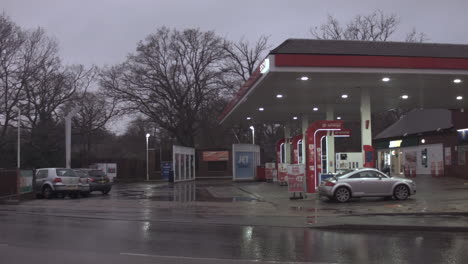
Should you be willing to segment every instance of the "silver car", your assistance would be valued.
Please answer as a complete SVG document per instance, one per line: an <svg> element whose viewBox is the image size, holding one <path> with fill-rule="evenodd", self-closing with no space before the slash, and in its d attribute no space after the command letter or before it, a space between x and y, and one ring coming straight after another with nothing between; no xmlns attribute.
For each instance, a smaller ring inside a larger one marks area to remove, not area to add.
<svg viewBox="0 0 468 264"><path fill-rule="evenodd" d="M36 175L34 184L34 188L36 193L38 197L43 197L48 199L52 198L55 194L68 194L72 197L78 197L80 190L80 179L73 170L64 168L42 168L36 170Z"/></svg>
<svg viewBox="0 0 468 264"><path fill-rule="evenodd" d="M404 200L416 193L416 186L413 180L408 179L388 176L377 169L365 168L366 169L351 170L345 171L321 182L318 188L319 195L333 199L339 202L346 202L353 197L394 197L399 200Z"/></svg>

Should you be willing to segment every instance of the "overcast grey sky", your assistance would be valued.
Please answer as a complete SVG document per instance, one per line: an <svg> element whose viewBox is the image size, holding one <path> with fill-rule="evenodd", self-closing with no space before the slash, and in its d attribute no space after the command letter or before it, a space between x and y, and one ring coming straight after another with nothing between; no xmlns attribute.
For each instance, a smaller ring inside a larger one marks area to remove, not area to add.
<svg viewBox="0 0 468 264"><path fill-rule="evenodd" d="M404 35L414 27L428 35L431 42L462 43L468 44L468 0L327 0L235 0L231 1L221 0L0 0L0 8L18 24L25 28L42 27L59 41L62 56L65 63L96 64L100 66L107 64L113 64L123 61L127 53L134 51L137 42L162 25L179 28L198 27L204 30L214 30L220 35L236 41L244 35L247 39L254 40L263 34L271 36L271 43L274 47L288 38L310 38L309 28L325 22L327 13L345 21L357 14L368 13L376 9L380 9L388 13L396 13L401 18L399 39L404 39Z"/></svg>

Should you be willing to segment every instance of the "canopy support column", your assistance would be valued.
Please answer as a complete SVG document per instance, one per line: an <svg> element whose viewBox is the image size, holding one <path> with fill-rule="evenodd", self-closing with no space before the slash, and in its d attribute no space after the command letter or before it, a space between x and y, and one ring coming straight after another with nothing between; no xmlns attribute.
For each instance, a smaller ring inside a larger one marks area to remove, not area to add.
<svg viewBox="0 0 468 264"><path fill-rule="evenodd" d="M307 140L306 139L307 135L307 131L309 124L309 118L307 114L302 114L301 119L301 125L302 125L301 129L303 138L302 139L302 161L299 161L303 164L306 164L306 156L307 158L306 151L306 144Z"/></svg>
<svg viewBox="0 0 468 264"><path fill-rule="evenodd" d="M335 140L333 135L332 134L326 137L326 158L327 164L326 168L325 173L334 173L335 171ZM334 120L334 109L332 105L327 105L326 112L326 120ZM332 130L329 134L334 132Z"/></svg>
<svg viewBox="0 0 468 264"><path fill-rule="evenodd" d="M371 102L370 91L369 87L362 87L361 90L360 115L361 113L361 141L362 146L361 150L363 155L363 159L364 165L367 163L366 160L365 146L372 147L372 139L371 108Z"/></svg>
<svg viewBox="0 0 468 264"><path fill-rule="evenodd" d="M290 130L291 130L289 124L285 124L284 129L284 135L285 139L284 144L284 156L285 158L284 163L289 164L291 164L291 145L290 143L291 139Z"/></svg>

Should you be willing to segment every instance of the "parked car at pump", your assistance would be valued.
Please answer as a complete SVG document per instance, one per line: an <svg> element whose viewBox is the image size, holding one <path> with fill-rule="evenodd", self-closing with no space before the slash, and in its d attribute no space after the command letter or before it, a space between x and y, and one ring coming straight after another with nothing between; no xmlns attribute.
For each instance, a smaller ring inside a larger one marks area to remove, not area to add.
<svg viewBox="0 0 468 264"><path fill-rule="evenodd" d="M103 171L99 169L87 169L81 168L83 169L74 169L80 176L82 184L81 193L85 196L89 194L94 191L100 191L104 194L108 194L112 188L112 184L109 179Z"/></svg>
<svg viewBox="0 0 468 264"><path fill-rule="evenodd" d="M67 193L71 197L78 197L80 190L80 179L75 173L72 169L60 168L41 168L36 170L36 175L34 185L34 189L38 198L42 197L48 199L52 198L54 195L59 194L66 195Z"/></svg>
<svg viewBox="0 0 468 264"><path fill-rule="evenodd" d="M346 202L353 197L393 197L398 200L404 200L416 193L416 186L414 180L389 176L376 169L368 168L363 169L342 171L341 173L337 174L332 177L321 182L318 188L319 195L333 199L339 202Z"/></svg>

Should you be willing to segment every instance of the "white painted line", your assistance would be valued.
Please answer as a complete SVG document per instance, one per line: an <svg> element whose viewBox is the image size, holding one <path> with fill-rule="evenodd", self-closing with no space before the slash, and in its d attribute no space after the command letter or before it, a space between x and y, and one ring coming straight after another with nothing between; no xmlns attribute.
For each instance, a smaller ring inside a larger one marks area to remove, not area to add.
<svg viewBox="0 0 468 264"><path fill-rule="evenodd" d="M233 259L211 258L197 258L193 257L175 256L156 255L146 254L135 253L121 252L120 255L133 256L139 257L162 258L175 259L184 260L215 261L219 263L228 262L228 261L234 263L256 263L275 264L279 263L284 264L336 264L338 263L324 262L295 262L273 261L268 261L240 259Z"/></svg>

